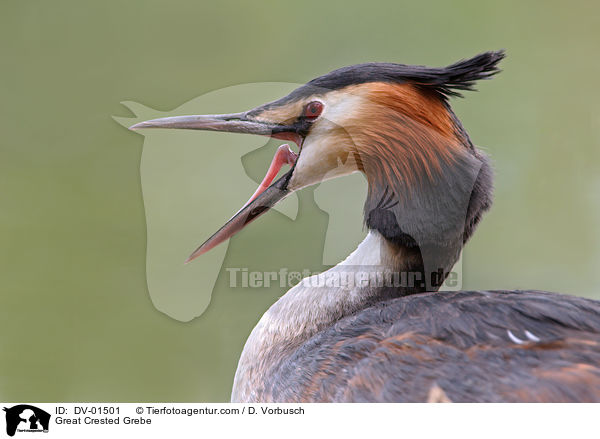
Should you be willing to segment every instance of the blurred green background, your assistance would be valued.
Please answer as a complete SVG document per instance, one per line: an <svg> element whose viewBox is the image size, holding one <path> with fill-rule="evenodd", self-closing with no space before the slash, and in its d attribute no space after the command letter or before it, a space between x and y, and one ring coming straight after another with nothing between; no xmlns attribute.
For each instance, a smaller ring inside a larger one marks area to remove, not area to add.
<svg viewBox="0 0 600 439"><path fill-rule="evenodd" d="M589 1L559 2L408 2L308 1L298 2L94 1L2 1L0 5L1 87L0 234L2 242L0 289L0 399L6 401L227 401L237 360L246 337L264 310L284 291L277 287L256 290L228 289L228 273L221 273L207 313L187 324L172 319L154 309L147 292L145 272L146 232L139 169L143 138L119 126L110 116L132 116L120 101L132 100L160 110L169 110L205 92L241 83L270 81L303 82L341 66L369 61L386 61L440 66L488 49L506 48L508 56L497 79L479 84L480 90L453 104L474 142L485 147L494 160L496 174L496 203L464 253L464 289L537 288L600 298L600 234L597 229L600 218L600 102L597 84L599 73L600 5ZM264 217L232 241L225 263L268 272L282 266L320 269L321 250L310 234L324 219L308 190L300 196L300 214L290 230L288 220L276 212ZM268 237L269 252L255 250Z"/></svg>

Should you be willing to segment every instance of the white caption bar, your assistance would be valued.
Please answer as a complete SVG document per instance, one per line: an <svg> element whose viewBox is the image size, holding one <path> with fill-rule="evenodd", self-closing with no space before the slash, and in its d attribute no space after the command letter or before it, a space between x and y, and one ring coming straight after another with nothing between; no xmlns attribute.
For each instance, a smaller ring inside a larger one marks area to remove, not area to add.
<svg viewBox="0 0 600 439"><path fill-rule="evenodd" d="M80 438L179 437L241 437L280 438L390 437L483 438L530 437L559 438L597 435L597 414L600 406L591 404L384 404L202 404L144 403L131 404L95 403L54 404L42 403L3 403L5 421L0 437L31 438Z"/></svg>

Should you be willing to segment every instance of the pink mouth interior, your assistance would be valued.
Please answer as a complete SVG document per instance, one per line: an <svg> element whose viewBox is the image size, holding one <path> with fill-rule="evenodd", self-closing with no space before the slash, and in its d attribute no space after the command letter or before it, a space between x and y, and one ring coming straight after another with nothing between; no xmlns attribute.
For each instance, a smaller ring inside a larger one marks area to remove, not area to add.
<svg viewBox="0 0 600 439"><path fill-rule="evenodd" d="M276 153L273 158L268 170L265 176L257 189L247 202L243 205L242 209L255 199L270 186L272 182L279 172L284 164L288 164L293 166L299 156L293 151L291 149L288 144L284 144L279 146Z"/></svg>

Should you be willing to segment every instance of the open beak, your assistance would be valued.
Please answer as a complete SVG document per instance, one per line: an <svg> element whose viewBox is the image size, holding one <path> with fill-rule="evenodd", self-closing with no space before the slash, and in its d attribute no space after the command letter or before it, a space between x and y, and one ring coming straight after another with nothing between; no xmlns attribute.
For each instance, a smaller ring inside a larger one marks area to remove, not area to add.
<svg viewBox="0 0 600 439"><path fill-rule="evenodd" d="M256 191L244 206L214 234L194 251L187 259L187 263L230 238L291 193L288 189L288 184L293 172L298 156L286 145L281 145L278 149L264 178ZM265 122L249 119L246 113L234 113L236 114L180 116L163 118L146 121L130 126L131 130L150 128L192 129L263 135L280 139L294 141L301 150L303 136L299 135L296 126ZM288 164L292 167L287 173L273 183L274 179L284 164Z"/></svg>

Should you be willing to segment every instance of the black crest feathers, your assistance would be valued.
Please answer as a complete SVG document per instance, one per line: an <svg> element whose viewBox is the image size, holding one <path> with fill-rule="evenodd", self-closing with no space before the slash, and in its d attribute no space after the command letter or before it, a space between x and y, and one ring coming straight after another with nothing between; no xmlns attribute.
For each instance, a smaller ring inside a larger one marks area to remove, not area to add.
<svg viewBox="0 0 600 439"><path fill-rule="evenodd" d="M421 66L390 63L369 63L353 65L337 69L331 72L316 78L301 86L285 97L252 110L250 114L257 113L266 109L281 106L297 100L316 95L323 94L350 86L374 82L400 83L411 83L428 90L435 92L443 99L453 96L462 97L460 90L474 90L475 81L489 78L499 72L498 64L505 56L504 50L485 52L466 60L462 60L448 66L436 68Z"/></svg>
<svg viewBox="0 0 600 439"><path fill-rule="evenodd" d="M504 50L486 52L466 60L459 61L446 67L437 68L389 63L371 63L361 64L340 68L320 77L314 79L296 91L299 95L304 91L308 92L315 89L333 90L356 84L375 82L411 83L432 89L444 96L461 96L459 90L474 90L474 85L476 81L489 78L499 72L498 64L505 56Z"/></svg>
<svg viewBox="0 0 600 439"><path fill-rule="evenodd" d="M432 69L431 78L430 82L425 82L426 85L431 85L437 88L438 91L447 96L463 96L455 90L465 90L470 91L474 90L474 83L479 80L487 79L500 72L498 64L505 56L505 52L501 50L493 52L486 52L469 59L459 61L445 68L437 69Z"/></svg>

